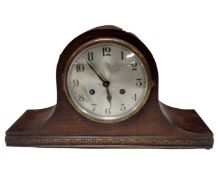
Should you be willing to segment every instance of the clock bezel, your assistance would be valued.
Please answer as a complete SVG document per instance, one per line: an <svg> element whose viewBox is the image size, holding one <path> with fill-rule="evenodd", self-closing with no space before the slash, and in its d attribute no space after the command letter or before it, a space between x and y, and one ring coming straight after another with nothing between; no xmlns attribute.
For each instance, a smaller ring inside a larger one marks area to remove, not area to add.
<svg viewBox="0 0 219 175"><path fill-rule="evenodd" d="M69 102L74 109L80 114L84 117L90 120L101 123L115 123L123 121L133 116L140 111L147 101L148 97L149 97L150 93L153 83L151 75L151 71L148 63L146 58L144 56L135 46L124 40L112 37L102 37L100 38L96 38L86 42L73 51L73 52L70 56L64 70L64 80L63 84L64 86L63 88L66 96ZM68 88L68 83L67 79L68 77L68 73L72 64L77 56L86 49L93 45L100 44L103 43L115 44L123 46L131 51L136 54L143 64L145 69L147 80L145 88L147 88L143 99L138 105L134 107L128 115L117 118L111 119L104 118L100 119L101 118L96 118L90 115L89 114L86 110L80 109L77 104L73 101L69 93Z"/></svg>

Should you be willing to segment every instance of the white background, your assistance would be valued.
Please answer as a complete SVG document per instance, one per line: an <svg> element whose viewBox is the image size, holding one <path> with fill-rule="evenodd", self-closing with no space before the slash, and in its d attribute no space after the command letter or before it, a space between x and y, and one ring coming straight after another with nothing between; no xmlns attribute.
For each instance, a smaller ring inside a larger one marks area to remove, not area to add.
<svg viewBox="0 0 219 175"><path fill-rule="evenodd" d="M183 174L218 174L219 152L218 148L219 116L218 107L219 91L219 61L219 2L210 0L186 1L168 0L164 1L112 0L105 1L101 0L58 1L4 1L0 0L0 7L0 161L0 174L5 175L14 173L23 175L30 174L36 175L49 173L54 174L111 174ZM158 66L160 81L159 98L163 103L180 108L194 108L215 134L215 142L213 150L164 150L130 149L54 149L6 147L4 140L5 132L26 109L36 109L50 106L56 104L56 83L55 79L56 67L60 53L71 40L78 35L94 27L108 24L112 24L120 27L137 35L146 45L152 53Z"/></svg>

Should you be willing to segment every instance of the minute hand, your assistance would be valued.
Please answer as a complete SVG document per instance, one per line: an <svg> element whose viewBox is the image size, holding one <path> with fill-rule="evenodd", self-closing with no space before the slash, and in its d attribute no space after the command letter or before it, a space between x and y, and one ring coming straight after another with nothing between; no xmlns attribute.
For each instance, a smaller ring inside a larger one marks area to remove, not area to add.
<svg viewBox="0 0 219 175"><path fill-rule="evenodd" d="M102 82L106 82L105 78L103 78L103 76L98 72L96 70L90 63L90 62L85 59L85 60L89 66L94 72Z"/></svg>

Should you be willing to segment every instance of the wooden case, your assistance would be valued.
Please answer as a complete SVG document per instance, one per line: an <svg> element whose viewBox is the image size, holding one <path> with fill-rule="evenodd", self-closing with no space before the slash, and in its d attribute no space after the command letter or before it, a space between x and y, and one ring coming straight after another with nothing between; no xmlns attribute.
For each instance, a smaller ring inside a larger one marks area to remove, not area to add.
<svg viewBox="0 0 219 175"><path fill-rule="evenodd" d="M56 80L57 78L57 105L48 108L36 110L28 110L6 131L6 142L7 146L23 146L46 147L87 147L91 148L95 147L108 148L203 148L210 149L213 145L213 134L197 113L193 110L184 110L170 107L158 101L158 73L156 64L151 53L146 47L135 35L126 32L116 27L110 26L104 26L87 31L70 42L61 55L57 67ZM149 65L151 72L151 76L154 83L147 101L140 111L132 117L124 121L116 123L101 123L90 120L80 115L72 106L69 102L64 91L64 71L71 54L80 46L88 41L103 37L111 37L123 40L133 45L143 54Z"/></svg>

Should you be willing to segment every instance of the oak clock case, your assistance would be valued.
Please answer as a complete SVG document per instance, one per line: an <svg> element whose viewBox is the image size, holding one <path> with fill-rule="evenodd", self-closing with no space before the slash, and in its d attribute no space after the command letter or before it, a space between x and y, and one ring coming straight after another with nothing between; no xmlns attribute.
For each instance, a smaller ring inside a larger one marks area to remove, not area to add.
<svg viewBox="0 0 219 175"><path fill-rule="evenodd" d="M155 61L152 55L145 45L134 35L114 26L103 26L88 31L77 37L69 43L61 54L59 60L56 73L57 87L57 104L48 108L36 110L27 110L6 132L6 146L13 146L54 147L84 147L91 148L95 147L108 148L201 148L211 149L213 145L213 133L194 110L184 110L170 107L158 101L158 73Z"/></svg>

